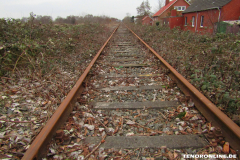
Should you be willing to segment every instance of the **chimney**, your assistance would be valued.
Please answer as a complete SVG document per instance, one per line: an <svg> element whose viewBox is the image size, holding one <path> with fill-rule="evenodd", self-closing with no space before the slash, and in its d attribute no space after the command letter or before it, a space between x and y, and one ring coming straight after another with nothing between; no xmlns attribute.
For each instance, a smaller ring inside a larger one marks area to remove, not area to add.
<svg viewBox="0 0 240 160"><path fill-rule="evenodd" d="M169 0L166 0L165 5L166 6L169 2Z"/></svg>

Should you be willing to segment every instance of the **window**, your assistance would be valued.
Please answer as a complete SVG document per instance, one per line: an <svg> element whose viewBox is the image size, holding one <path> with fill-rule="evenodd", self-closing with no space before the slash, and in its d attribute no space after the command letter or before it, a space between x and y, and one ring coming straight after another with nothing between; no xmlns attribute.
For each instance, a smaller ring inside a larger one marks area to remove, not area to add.
<svg viewBox="0 0 240 160"><path fill-rule="evenodd" d="M193 16L192 19L192 27L194 27L195 23L195 16Z"/></svg>
<svg viewBox="0 0 240 160"><path fill-rule="evenodd" d="M187 17L185 17L185 26L187 26Z"/></svg>
<svg viewBox="0 0 240 160"><path fill-rule="evenodd" d="M200 23L200 27L203 27L204 17L205 16L201 16Z"/></svg>
<svg viewBox="0 0 240 160"><path fill-rule="evenodd" d="M184 11L186 8L186 6L175 6L174 9L178 11Z"/></svg>

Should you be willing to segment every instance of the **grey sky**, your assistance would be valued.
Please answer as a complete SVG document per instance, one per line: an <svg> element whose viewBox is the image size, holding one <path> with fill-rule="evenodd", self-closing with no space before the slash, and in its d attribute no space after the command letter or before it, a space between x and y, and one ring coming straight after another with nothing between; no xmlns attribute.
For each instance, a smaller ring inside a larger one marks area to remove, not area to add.
<svg viewBox="0 0 240 160"><path fill-rule="evenodd" d="M88 14L91 14L97 16L105 15L110 17L114 17L119 19L123 19L126 15L126 13L130 13L132 16L137 14L136 8L140 5L143 0L0 0L0 18L16 18L29 17L30 11L38 15L42 15L42 16L46 15L51 16L55 19L58 16L65 17L70 15L81 16ZM152 8L152 12L156 8L158 0L148 0Z"/></svg>

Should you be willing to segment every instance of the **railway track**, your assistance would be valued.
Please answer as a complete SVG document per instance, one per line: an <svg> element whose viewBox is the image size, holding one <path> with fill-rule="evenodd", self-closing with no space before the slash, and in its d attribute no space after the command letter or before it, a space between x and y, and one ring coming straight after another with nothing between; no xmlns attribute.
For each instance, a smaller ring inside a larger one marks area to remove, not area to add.
<svg viewBox="0 0 240 160"><path fill-rule="evenodd" d="M181 159L183 154L198 154L209 153L224 154L228 141L235 150L239 150L240 131L239 127L235 124L212 104L172 68L160 56L138 37L133 36L134 33L126 27L121 25L119 28L116 28L111 36L102 47L79 80L47 124L36 138L22 159L29 159L47 157L47 159L88 159L137 159L156 158ZM229 153L233 154L236 152L230 149Z"/></svg>

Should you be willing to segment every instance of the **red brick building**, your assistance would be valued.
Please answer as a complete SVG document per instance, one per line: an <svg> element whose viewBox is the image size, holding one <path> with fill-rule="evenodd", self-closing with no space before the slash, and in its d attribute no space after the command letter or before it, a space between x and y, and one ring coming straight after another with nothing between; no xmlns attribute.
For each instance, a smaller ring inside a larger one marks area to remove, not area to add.
<svg viewBox="0 0 240 160"><path fill-rule="evenodd" d="M145 16L142 20L142 25L152 25L153 21L153 19L148 16Z"/></svg>
<svg viewBox="0 0 240 160"><path fill-rule="evenodd" d="M184 18L183 26L184 30L189 30L193 32L198 32L203 34L206 33L213 33L216 29L217 25L215 24L218 22L232 20L238 20L240 17L240 0L197 0L182 13Z"/></svg>
<svg viewBox="0 0 240 160"><path fill-rule="evenodd" d="M169 19L168 19L171 15L172 10L176 10L176 16L182 16L182 12L188 8L190 4L189 5L188 1L184 0L166 0L165 6L163 7L157 12L153 15L153 19L155 23L156 22L159 21L161 25L162 24L169 24Z"/></svg>
<svg viewBox="0 0 240 160"><path fill-rule="evenodd" d="M178 27L183 30L183 26L184 18L183 16L177 16L177 12L176 10L172 10L171 12L171 16L167 18L166 17L166 21L168 21L170 29L172 29L176 27Z"/></svg>

